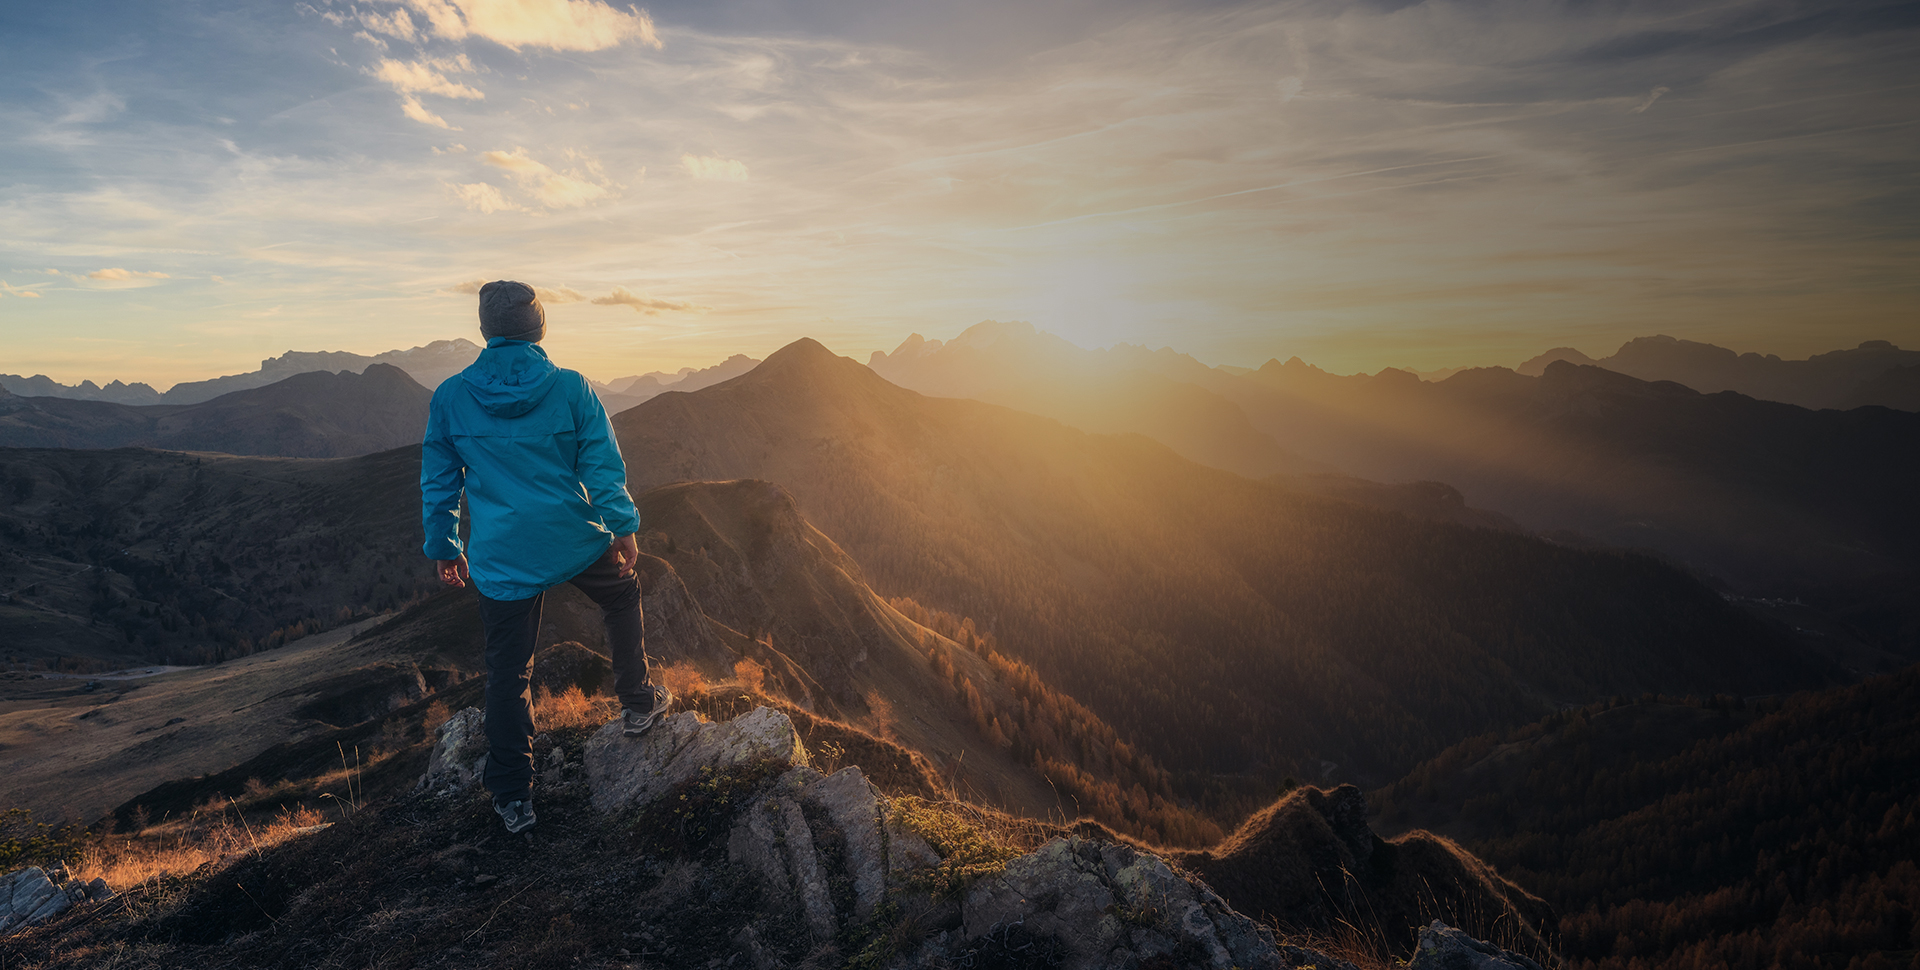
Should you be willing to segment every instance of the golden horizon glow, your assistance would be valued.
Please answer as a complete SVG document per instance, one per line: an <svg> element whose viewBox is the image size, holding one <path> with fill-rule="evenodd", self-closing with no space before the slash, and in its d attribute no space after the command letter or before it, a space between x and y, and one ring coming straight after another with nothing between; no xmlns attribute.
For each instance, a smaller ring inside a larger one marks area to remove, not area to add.
<svg viewBox="0 0 1920 970"><path fill-rule="evenodd" d="M0 373L167 385L245 371L289 349L378 353L475 333L469 280L519 278L551 291L549 345L558 361L601 379L766 354L805 335L858 360L915 332L943 340L982 320L1023 320L1087 348L1140 343L1238 367L1297 356L1337 373L1512 364L1559 345L1603 358L1628 339L1657 333L1798 358L1878 339L1920 346L1920 282L1915 273L1913 27L1869 9L1744 4L1628 9L1283 3L1188 8L1164 4L908 7L885 19L722 4L616 8L594 0L412 0L363 6L319 0L214 15L117 2L38 11L39 20L1 40L11 139L0 151L0 318L10 342ZM176 50L149 43L185 16L199 39Z"/></svg>

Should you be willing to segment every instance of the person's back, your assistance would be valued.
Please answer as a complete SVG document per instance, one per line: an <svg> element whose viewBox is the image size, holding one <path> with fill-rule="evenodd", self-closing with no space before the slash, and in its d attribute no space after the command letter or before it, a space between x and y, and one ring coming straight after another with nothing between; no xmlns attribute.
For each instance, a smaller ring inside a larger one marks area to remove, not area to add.
<svg viewBox="0 0 1920 970"><path fill-rule="evenodd" d="M531 798L533 726L529 680L545 589L569 581L601 606L627 735L644 733L665 714L672 696L649 682L638 581L636 574L638 514L625 487L625 468L604 409L581 374L556 367L536 343L545 336L544 310L526 284L496 280L480 290L481 331L489 343L476 362L435 389L423 445L422 488L425 551L446 584L461 587L469 577L477 588L487 643L486 731L491 748L484 779L509 830L519 832L534 823ZM462 493L471 517L469 542L462 544L458 532Z"/></svg>

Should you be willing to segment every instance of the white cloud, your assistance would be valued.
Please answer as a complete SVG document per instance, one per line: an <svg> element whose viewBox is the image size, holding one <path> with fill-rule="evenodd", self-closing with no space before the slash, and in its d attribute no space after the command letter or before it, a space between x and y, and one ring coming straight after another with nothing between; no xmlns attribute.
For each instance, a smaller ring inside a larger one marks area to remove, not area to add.
<svg viewBox="0 0 1920 970"><path fill-rule="evenodd" d="M410 119L423 123L450 130L460 130L424 107L417 98L408 95L403 97L401 105L403 113Z"/></svg>
<svg viewBox="0 0 1920 970"><path fill-rule="evenodd" d="M359 22L371 31L398 39L417 44L422 39L411 18L404 9L397 9L385 17L371 11L360 11L358 15Z"/></svg>
<svg viewBox="0 0 1920 970"><path fill-rule="evenodd" d="M650 16L642 9L622 12L599 0L406 0L408 6L424 15L434 35L457 41L471 35L490 40L517 51L523 47L586 51L602 50L632 41L659 49L662 45Z"/></svg>
<svg viewBox="0 0 1920 970"><path fill-rule="evenodd" d="M615 287L608 296L593 298L590 302L595 305L624 305L632 308L637 312L654 315L663 310L682 312L704 313L712 308L691 303L660 300L641 294L635 294L622 287Z"/></svg>
<svg viewBox="0 0 1920 970"><path fill-rule="evenodd" d="M577 172L562 173L526 155L524 149L516 148L512 152L488 151L480 156L484 162L512 173L525 190L532 192L540 202L550 208L565 208L581 206L606 196L610 193L606 184L593 180L591 176L599 171L598 162L577 153L569 152L569 156L581 161L591 174L584 177Z"/></svg>
<svg viewBox="0 0 1920 970"><path fill-rule="evenodd" d="M425 93L453 98L477 100L484 99L484 93L473 87L450 80L443 72L473 73L474 67L465 54L454 58L432 58L417 62L407 62L384 58L368 73L404 94Z"/></svg>
<svg viewBox="0 0 1920 970"><path fill-rule="evenodd" d="M0 290L7 294L17 297L32 298L41 298L41 294L30 290L16 288L12 286L4 280L0 280Z"/></svg>
<svg viewBox="0 0 1920 970"><path fill-rule="evenodd" d="M703 180L744 181L748 179L748 169L741 161L714 156L697 156L690 154L683 154L681 161L683 167L693 178Z"/></svg>
<svg viewBox="0 0 1920 970"><path fill-rule="evenodd" d="M461 184L449 183L449 186L469 209L489 214L498 211L524 211L524 207L507 200L497 187L486 182Z"/></svg>
<svg viewBox="0 0 1920 970"><path fill-rule="evenodd" d="M121 268L106 268L87 274L90 279L109 281L126 281L136 279L165 279L170 278L169 274L161 272L145 271L132 271Z"/></svg>
<svg viewBox="0 0 1920 970"><path fill-rule="evenodd" d="M411 62L382 58L376 67L365 72L389 85L402 95L402 113L412 120L449 130L459 130L423 105L417 95L424 93L459 99L484 100L485 94L474 87L448 79L445 72L472 73L476 69L464 54L451 58L432 58Z"/></svg>

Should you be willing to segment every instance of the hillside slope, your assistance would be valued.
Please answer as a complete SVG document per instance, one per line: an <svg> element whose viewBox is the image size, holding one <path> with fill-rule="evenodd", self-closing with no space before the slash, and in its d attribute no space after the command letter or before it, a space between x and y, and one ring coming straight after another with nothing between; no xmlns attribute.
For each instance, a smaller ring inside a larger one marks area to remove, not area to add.
<svg viewBox="0 0 1920 970"><path fill-rule="evenodd" d="M48 397L14 399L0 410L0 447L103 449L134 446L231 454L313 458L351 457L418 443L424 431L430 392L397 367L377 363L366 366L365 373L318 371L298 374L258 388L235 391L199 404L141 406Z"/></svg>
<svg viewBox="0 0 1920 970"><path fill-rule="evenodd" d="M927 398L888 383L866 368L805 339L779 351L748 375L692 394L664 394L614 420L636 484L756 477L784 485L804 512L857 560L876 590L974 620L1000 644L1189 778L1195 792L1214 786L1213 774L1244 774L1265 797L1283 774L1385 779L1483 726L1523 723L1561 704L1686 682L1696 690L1762 692L1821 681L1825 671L1687 577L1648 559L1560 548L1520 536L1429 522L1292 493L1188 462L1144 438L1091 436L1042 418L971 401Z"/></svg>
<svg viewBox="0 0 1920 970"><path fill-rule="evenodd" d="M1758 702L1648 698L1563 713L1518 731L1464 741L1373 796L1383 831L1420 825L1451 836L1561 909L1560 946L1575 966L1621 968L1645 966L1734 968L1908 966L1920 951L1920 704L1920 665L1851 686Z"/></svg>
<svg viewBox="0 0 1920 970"><path fill-rule="evenodd" d="M418 447L346 459L251 458L131 449L100 451L0 449L0 629L7 660L59 661L77 670L159 662L194 665L242 656L350 618L403 605L434 588L419 552Z"/></svg>

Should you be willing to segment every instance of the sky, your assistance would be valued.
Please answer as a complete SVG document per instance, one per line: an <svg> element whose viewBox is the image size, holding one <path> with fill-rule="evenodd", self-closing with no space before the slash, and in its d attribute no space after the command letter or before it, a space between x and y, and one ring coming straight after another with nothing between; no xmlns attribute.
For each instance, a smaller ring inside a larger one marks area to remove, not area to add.
<svg viewBox="0 0 1920 970"><path fill-rule="evenodd" d="M947 339L980 320L1024 320L1084 346L1167 345L1210 363L1248 366L1296 355L1337 372L1515 363L1558 345L1604 357L1629 338L1659 333L1796 358L1881 338L1920 348L1920 3L1859 2L1336 2L1229 3L682 0L643 8L586 0L139 0L0 5L0 372L155 385L242 372L285 350L377 352L476 334L477 282L518 278L541 289L554 359L598 379L766 354L805 335L858 360L916 333Z"/></svg>

